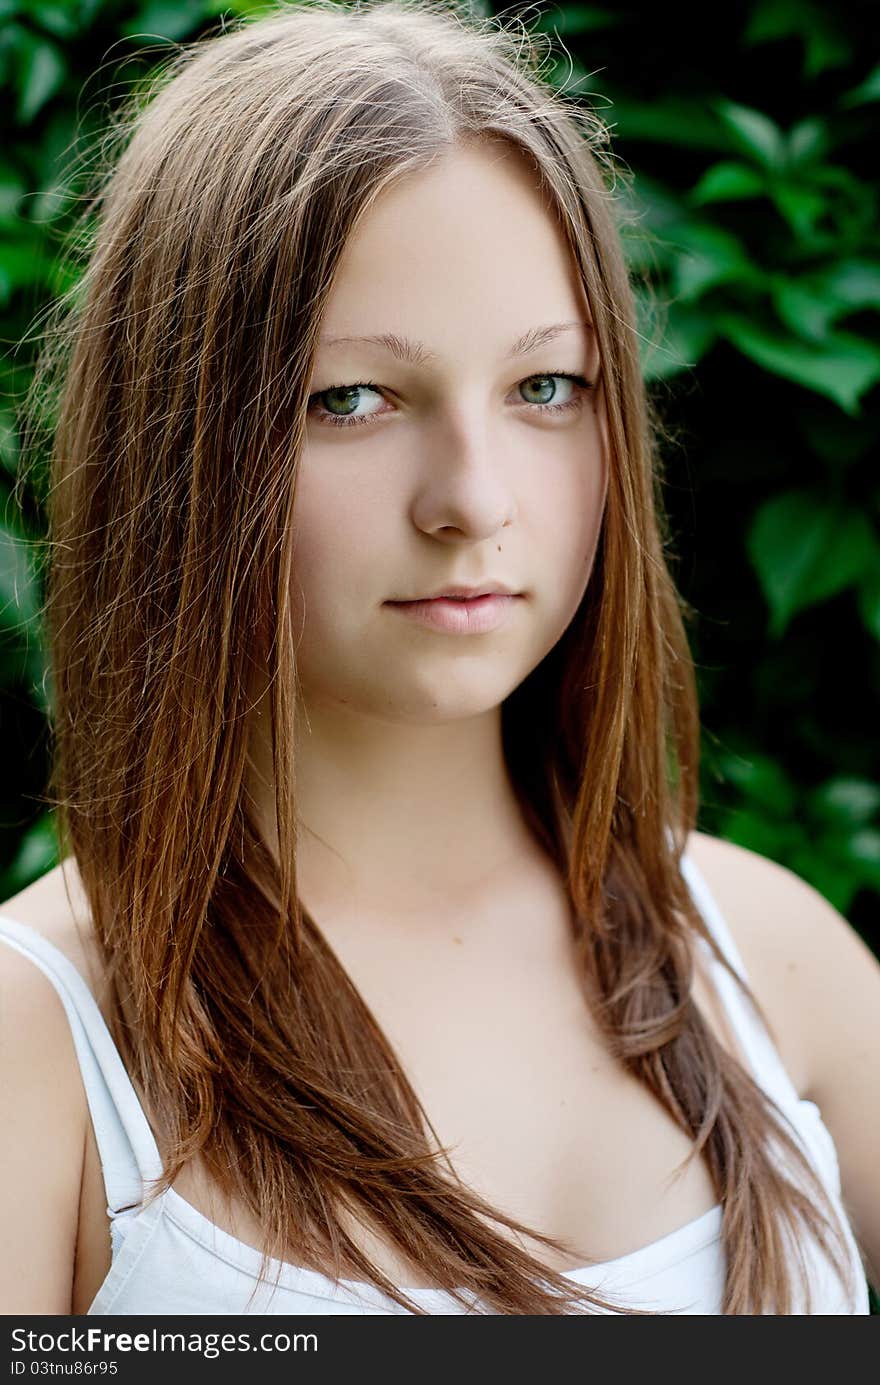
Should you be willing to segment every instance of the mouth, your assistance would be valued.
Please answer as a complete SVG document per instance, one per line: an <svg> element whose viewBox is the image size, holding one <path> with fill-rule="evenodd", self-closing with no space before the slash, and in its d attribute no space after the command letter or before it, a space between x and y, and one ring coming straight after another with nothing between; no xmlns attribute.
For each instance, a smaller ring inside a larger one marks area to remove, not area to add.
<svg viewBox="0 0 880 1385"><path fill-rule="evenodd" d="M490 596L511 596L520 595L504 583L495 581L488 581L478 585L451 584L429 593L413 598L393 600L390 604L409 604L414 601L444 600L471 601Z"/></svg>
<svg viewBox="0 0 880 1385"><path fill-rule="evenodd" d="M514 608L522 603L525 595L502 592L490 592L470 597L445 595L408 601L392 601L385 604L431 629L450 634L485 634L502 627L510 617Z"/></svg>

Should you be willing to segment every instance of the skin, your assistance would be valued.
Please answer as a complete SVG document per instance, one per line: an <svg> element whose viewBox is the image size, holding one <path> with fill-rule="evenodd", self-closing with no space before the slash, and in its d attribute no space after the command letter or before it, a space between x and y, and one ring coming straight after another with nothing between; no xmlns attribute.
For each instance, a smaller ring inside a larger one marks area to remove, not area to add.
<svg viewBox="0 0 880 1385"><path fill-rule="evenodd" d="M404 363L378 343L321 345L310 385L308 435L296 486L294 595L301 638L297 660L307 718L297 744L297 800L305 830L296 862L302 896L325 906L356 897L360 909L440 912L450 900L468 898L528 845L501 751L501 704L552 649L574 617L591 575L607 489L607 439L596 346L587 302L564 239L520 154L496 141L452 148L428 169L385 191L352 236L327 306L320 340L388 333L421 341L434 356L420 363ZM383 603L495 579L522 593L502 630L461 636L424 629ZM365 390L347 405L370 419L360 426L336 426L344 401L324 392L370 380L382 388ZM562 332L553 341L506 359L512 344L530 329L558 323L584 324ZM254 758L262 777L254 794L269 811L269 759L264 742ZM573 402L564 414L546 415L537 404ZM596 385L591 391L554 373L566 372Z"/></svg>

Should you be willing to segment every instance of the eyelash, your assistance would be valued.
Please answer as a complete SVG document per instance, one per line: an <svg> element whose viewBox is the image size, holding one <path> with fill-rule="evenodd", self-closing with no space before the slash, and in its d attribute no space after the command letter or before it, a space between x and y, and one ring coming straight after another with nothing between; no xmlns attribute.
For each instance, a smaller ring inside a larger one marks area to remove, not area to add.
<svg viewBox="0 0 880 1385"><path fill-rule="evenodd" d="M521 384L533 379L562 378L571 381L580 387L580 393L574 394L570 400L560 404L530 404L523 400L524 407L533 412L544 414L562 414L581 407L584 396L592 387L592 383L581 376L562 371L536 372L519 382ZM325 411L318 415L322 422L329 422L332 427L348 427L371 423L383 415L339 416ZM343 384L331 385L327 389L311 395L308 401L309 408L325 394L341 389L370 389L382 393L382 387L374 381L360 381L353 384Z"/></svg>

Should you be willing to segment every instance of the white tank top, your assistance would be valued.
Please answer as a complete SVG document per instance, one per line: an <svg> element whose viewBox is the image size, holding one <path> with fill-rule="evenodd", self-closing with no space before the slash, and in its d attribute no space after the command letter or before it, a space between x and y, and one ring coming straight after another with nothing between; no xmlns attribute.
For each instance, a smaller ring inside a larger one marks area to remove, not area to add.
<svg viewBox="0 0 880 1385"><path fill-rule="evenodd" d="M253 1294L259 1276L260 1252L221 1229L172 1189L141 1210L146 1184L161 1173L161 1159L148 1122L93 995L79 971L57 948L28 926L0 916L0 938L34 962L55 986L68 1015L101 1160L111 1227L112 1266L88 1311L89 1315L188 1314L394 1314L410 1312L370 1285L342 1280L276 1260L270 1261L270 1278ZM809 1263L813 1314L868 1314L869 1306L864 1267L841 1202L839 1169L834 1144L815 1104L799 1097L763 1024L702 940L698 941L709 957L713 979L754 1078L781 1107L841 1217L858 1290L849 1298L817 1244L800 1246ZM725 1268L721 1206L716 1207L655 1242L613 1260L565 1272L565 1278L609 1295L617 1303L668 1314L720 1314L722 1309ZM746 973L728 928L694 863L685 856L682 870L695 902L723 952L741 976ZM488 1311L471 1297L466 1308L441 1289L409 1288L406 1295L431 1315Z"/></svg>

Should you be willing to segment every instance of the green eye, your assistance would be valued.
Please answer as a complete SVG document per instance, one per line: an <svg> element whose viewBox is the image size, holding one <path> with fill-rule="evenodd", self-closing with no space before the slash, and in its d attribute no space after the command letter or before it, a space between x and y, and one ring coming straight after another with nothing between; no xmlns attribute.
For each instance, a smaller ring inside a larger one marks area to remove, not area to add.
<svg viewBox="0 0 880 1385"><path fill-rule="evenodd" d="M524 396L527 390L536 389L541 397L526 400L526 402L537 404L547 404L552 400L556 392L554 380L559 377L548 375L532 376L521 385L520 389Z"/></svg>
<svg viewBox="0 0 880 1385"><path fill-rule="evenodd" d="M352 385L332 388L319 396L328 412L335 415L344 417L354 413L358 402L358 397L365 386L359 385Z"/></svg>

